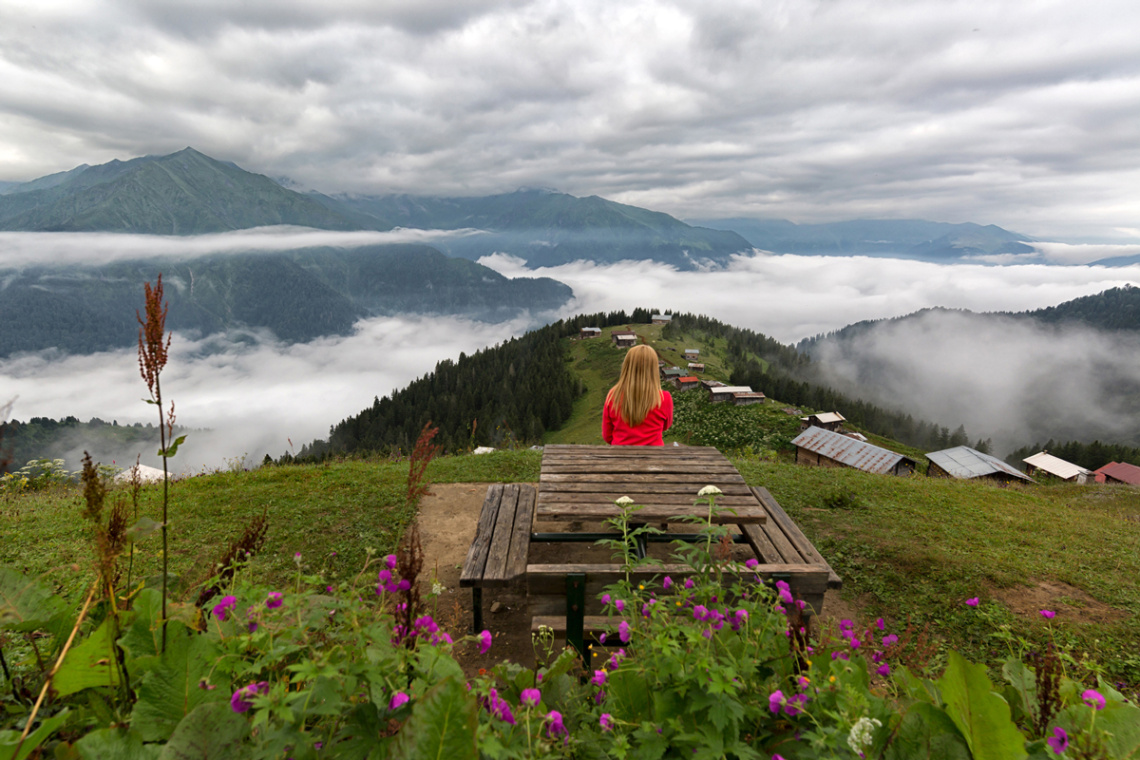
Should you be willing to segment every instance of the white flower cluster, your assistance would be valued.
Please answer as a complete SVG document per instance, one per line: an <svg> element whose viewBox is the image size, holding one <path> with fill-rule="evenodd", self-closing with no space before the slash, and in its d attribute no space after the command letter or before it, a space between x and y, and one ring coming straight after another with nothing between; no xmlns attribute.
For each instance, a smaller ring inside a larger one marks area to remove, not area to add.
<svg viewBox="0 0 1140 760"><path fill-rule="evenodd" d="M622 496L615 500L615 503L619 506L627 506L634 503L633 499L627 496Z"/></svg>
<svg viewBox="0 0 1140 760"><path fill-rule="evenodd" d="M714 485L707 485L698 491L698 496L701 497L712 495L718 495L723 493L719 488Z"/></svg>
<svg viewBox="0 0 1140 760"><path fill-rule="evenodd" d="M860 755L864 748L868 747L872 744L873 740L872 734L874 729L882 725L878 719L862 717L852 727L848 737L848 744L852 751Z"/></svg>

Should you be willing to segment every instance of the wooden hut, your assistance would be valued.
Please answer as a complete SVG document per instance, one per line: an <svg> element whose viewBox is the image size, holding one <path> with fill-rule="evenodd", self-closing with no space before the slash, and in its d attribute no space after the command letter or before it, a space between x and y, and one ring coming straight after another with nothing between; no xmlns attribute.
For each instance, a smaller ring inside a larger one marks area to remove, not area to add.
<svg viewBox="0 0 1140 760"><path fill-rule="evenodd" d="M899 475L908 475L915 471L916 463L913 459L889 450L819 427L810 427L791 442L796 448L796 462L800 464L828 467L849 467L872 473Z"/></svg>

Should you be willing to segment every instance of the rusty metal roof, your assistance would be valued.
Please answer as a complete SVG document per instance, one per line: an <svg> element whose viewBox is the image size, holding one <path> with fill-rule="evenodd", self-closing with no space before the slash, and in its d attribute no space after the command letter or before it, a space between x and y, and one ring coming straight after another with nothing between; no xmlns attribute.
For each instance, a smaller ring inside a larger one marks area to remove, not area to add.
<svg viewBox="0 0 1140 760"><path fill-rule="evenodd" d="M821 455L851 467L873 473L886 474L891 472L899 462L904 460L915 466L914 460L892 451L836 433L821 427L811 427L791 441L793 445Z"/></svg>
<svg viewBox="0 0 1140 760"><path fill-rule="evenodd" d="M1140 467L1127 463L1113 462L1103 466L1094 472L1098 474L1133 485L1140 485Z"/></svg>
<svg viewBox="0 0 1140 760"><path fill-rule="evenodd" d="M980 477L1001 473L1030 482L1036 482L1014 467L999 459L965 446L960 446L927 454L927 458L952 476L965 479Z"/></svg>

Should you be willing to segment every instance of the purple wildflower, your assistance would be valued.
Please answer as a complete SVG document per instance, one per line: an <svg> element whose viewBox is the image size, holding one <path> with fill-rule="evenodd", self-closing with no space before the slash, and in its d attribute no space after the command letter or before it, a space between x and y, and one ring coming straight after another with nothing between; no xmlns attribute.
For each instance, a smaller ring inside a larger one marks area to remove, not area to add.
<svg viewBox="0 0 1140 760"><path fill-rule="evenodd" d="M774 713L779 713L781 708L786 702L786 700L781 690L775 690L769 697L769 710Z"/></svg>
<svg viewBox="0 0 1140 760"><path fill-rule="evenodd" d="M1041 616L1047 619L1054 619L1056 612L1049 610L1043 610L1045 609L1039 611Z"/></svg>
<svg viewBox="0 0 1140 760"><path fill-rule="evenodd" d="M611 714L607 713L604 713L600 716L599 723L603 731L608 731L612 730L613 724L613 719Z"/></svg>
<svg viewBox="0 0 1140 760"><path fill-rule="evenodd" d="M1054 727L1054 736L1047 739L1047 743L1057 755L1064 753L1068 747L1069 742L1067 733L1062 727Z"/></svg>
<svg viewBox="0 0 1140 760"><path fill-rule="evenodd" d="M222 621L226 620L227 612L236 606L236 598L231 595L226 595L221 600L219 604L215 605L212 609L213 615L218 619Z"/></svg>
<svg viewBox="0 0 1140 760"><path fill-rule="evenodd" d="M234 712L243 713L251 709L252 705L252 699L256 696L262 694L267 694L269 690L269 684L264 681L244 686L235 691L231 698L231 707Z"/></svg>
<svg viewBox="0 0 1140 760"><path fill-rule="evenodd" d="M883 637L881 642L884 647L889 647L898 642L898 636L895 634L890 634Z"/></svg>
<svg viewBox="0 0 1140 760"><path fill-rule="evenodd" d="M619 638L624 645L630 642L630 628L628 622L623 619L619 625Z"/></svg>
<svg viewBox="0 0 1140 760"><path fill-rule="evenodd" d="M618 599L613 602L615 607L619 613L624 612L625 604L623 600Z"/></svg>
<svg viewBox="0 0 1140 760"><path fill-rule="evenodd" d="M890 664L884 663L876 669L876 673L881 676L888 676L891 671Z"/></svg>
<svg viewBox="0 0 1140 760"><path fill-rule="evenodd" d="M251 634L257 631L258 627L258 623L252 620L247 623L248 632Z"/></svg>
<svg viewBox="0 0 1140 760"><path fill-rule="evenodd" d="M483 630L477 637L480 643L480 654L485 654L491 648L492 640L492 636L489 630Z"/></svg>
<svg viewBox="0 0 1140 760"><path fill-rule="evenodd" d="M748 569L752 570L756 568L759 564L758 560L754 558L750 558L745 561L745 565Z"/></svg>
<svg viewBox="0 0 1140 760"><path fill-rule="evenodd" d="M591 682L594 685L600 687L605 684L607 675L605 670L595 670Z"/></svg>
<svg viewBox="0 0 1140 760"><path fill-rule="evenodd" d="M520 702L530 707L536 707L541 700L541 693L539 689L534 688L523 689L520 695Z"/></svg>
<svg viewBox="0 0 1140 760"><path fill-rule="evenodd" d="M281 607L283 603L283 594L280 592L270 592L265 604L268 609L275 609Z"/></svg>
<svg viewBox="0 0 1140 760"><path fill-rule="evenodd" d="M692 578L686 578L684 585L684 589L692 589L695 584Z"/></svg>
<svg viewBox="0 0 1140 760"><path fill-rule="evenodd" d="M972 607L977 607L979 604L979 597L974 597L966 600L965 605Z"/></svg>
<svg viewBox="0 0 1140 760"><path fill-rule="evenodd" d="M568 731L564 725L561 713L552 709L547 715L545 720L549 722L547 729L548 736L551 738L561 735L568 737Z"/></svg>
<svg viewBox="0 0 1140 760"><path fill-rule="evenodd" d="M1106 702L1105 698L1098 692L1092 689L1088 689L1082 693L1081 697L1083 702L1087 705L1094 708L1099 711L1104 709Z"/></svg>
<svg viewBox="0 0 1140 760"><path fill-rule="evenodd" d="M390 554L385 557L385 563L386 567L390 570L394 570L397 565L397 558L395 554Z"/></svg>
<svg viewBox="0 0 1140 760"><path fill-rule="evenodd" d="M409 701L410 699L409 695L399 690L398 692L394 693L390 700L388 707L389 711L394 711Z"/></svg>
<svg viewBox="0 0 1140 760"><path fill-rule="evenodd" d="M608 605L611 601L611 595L607 593L601 597L602 605Z"/></svg>
<svg viewBox="0 0 1140 760"><path fill-rule="evenodd" d="M673 583L672 578L666 575L663 581L663 589L668 590L672 587Z"/></svg>

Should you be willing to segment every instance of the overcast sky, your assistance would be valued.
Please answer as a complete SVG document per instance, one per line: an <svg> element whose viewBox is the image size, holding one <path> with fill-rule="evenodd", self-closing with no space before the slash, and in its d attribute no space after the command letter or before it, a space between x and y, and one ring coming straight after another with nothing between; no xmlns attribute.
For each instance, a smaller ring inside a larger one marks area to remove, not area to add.
<svg viewBox="0 0 1140 760"><path fill-rule="evenodd" d="M542 185L578 195L594 194L688 218L735 216L780 217L805 222L874 217L989 223L1048 240L1140 241L1140 44L1140 5L1131 0L993 2L975 0L346 0L7 0L0 4L0 181L22 181L78 165L193 148L252 170L326 191L482 194Z"/></svg>

